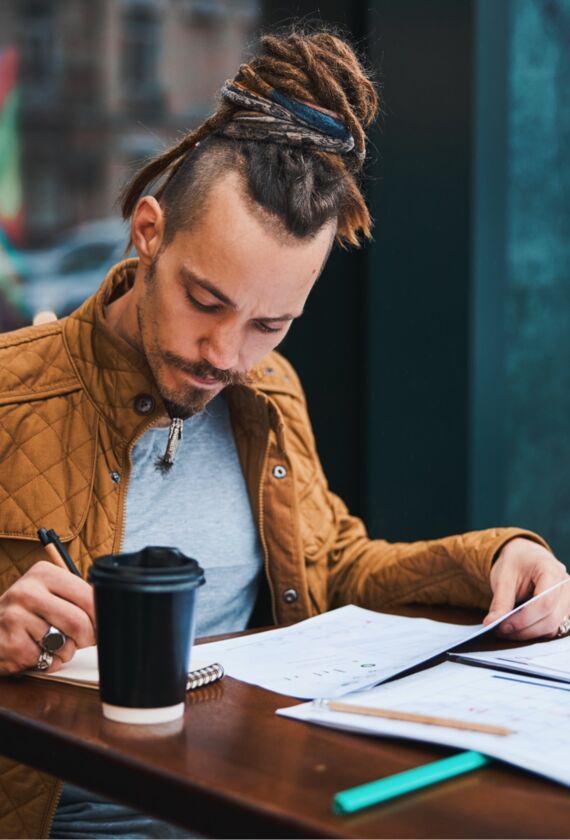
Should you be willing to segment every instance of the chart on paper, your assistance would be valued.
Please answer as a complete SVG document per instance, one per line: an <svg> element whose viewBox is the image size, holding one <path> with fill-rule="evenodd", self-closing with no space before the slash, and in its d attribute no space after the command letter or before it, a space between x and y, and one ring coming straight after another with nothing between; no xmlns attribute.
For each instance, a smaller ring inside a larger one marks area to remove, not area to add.
<svg viewBox="0 0 570 840"><path fill-rule="evenodd" d="M570 687L566 684L473 667L456 663L445 663L385 685L351 695L351 704L505 727L513 731L508 736L494 735L420 723L414 723L332 711L319 704L307 703L277 711L283 716L364 734L381 735L426 741L459 748L476 750L570 786Z"/></svg>
<svg viewBox="0 0 570 840"><path fill-rule="evenodd" d="M476 633L483 632L482 625L464 626L417 618L408 618L378 613L354 606L347 606L320 615L292 626L239 638L199 646L200 657L215 656L223 665L228 675L293 697L308 698L323 696L339 696L380 682L436 655L443 653Z"/></svg>

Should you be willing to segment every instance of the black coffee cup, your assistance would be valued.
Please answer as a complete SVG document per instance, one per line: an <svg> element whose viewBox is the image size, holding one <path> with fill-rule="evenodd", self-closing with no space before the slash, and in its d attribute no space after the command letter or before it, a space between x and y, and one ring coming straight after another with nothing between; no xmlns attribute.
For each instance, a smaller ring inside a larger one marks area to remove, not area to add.
<svg viewBox="0 0 570 840"><path fill-rule="evenodd" d="M89 574L95 593L100 690L104 716L115 721L133 723L163 723L183 716L187 676L194 631L196 589L205 582L204 572L196 561L184 555L176 548L151 546L136 552L104 556L95 560Z"/></svg>

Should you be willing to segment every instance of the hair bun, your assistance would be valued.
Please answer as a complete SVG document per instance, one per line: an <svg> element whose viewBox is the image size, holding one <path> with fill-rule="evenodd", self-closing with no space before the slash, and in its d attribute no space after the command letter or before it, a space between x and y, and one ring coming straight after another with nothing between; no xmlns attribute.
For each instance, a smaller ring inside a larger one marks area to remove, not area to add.
<svg viewBox="0 0 570 840"><path fill-rule="evenodd" d="M267 212L285 231L300 239L316 234L328 220L336 222L336 240L343 246L358 246L363 238L371 238L372 219L354 173L362 168L366 150L365 130L378 112L378 98L373 82L353 49L344 38L323 29L311 32L290 29L263 36L256 56L240 68L233 81L225 84L216 111L173 146L150 160L124 188L121 199L124 218L132 214L140 198L151 190L164 209L166 215L164 242L169 243L177 231L197 218L213 179L234 170L240 174L249 198ZM294 142L279 125L279 115L270 112L261 132L259 113L267 115L266 107L250 109L256 93L269 104L289 98L290 112L308 129L302 137L299 130ZM330 112L341 125L332 126L334 120L320 119L308 108L299 108L290 99ZM226 88L246 99L223 96ZM309 137L311 126L315 127L318 142ZM241 120L243 124L239 132L228 133ZM326 138L335 140L335 147L324 142Z"/></svg>
<svg viewBox="0 0 570 840"><path fill-rule="evenodd" d="M327 31L308 33L294 29L285 34L267 34L261 38L259 53L250 61L250 66L269 84L295 98L332 112L339 117L354 137L356 158L363 161L366 143L365 130L372 122L378 113L378 95L369 74L349 43L339 36Z"/></svg>

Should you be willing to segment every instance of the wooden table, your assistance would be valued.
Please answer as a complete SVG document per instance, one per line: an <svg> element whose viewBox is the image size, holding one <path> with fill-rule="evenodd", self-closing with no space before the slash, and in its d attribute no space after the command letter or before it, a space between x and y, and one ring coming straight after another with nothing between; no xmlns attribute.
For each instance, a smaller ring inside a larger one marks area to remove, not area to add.
<svg viewBox="0 0 570 840"><path fill-rule="evenodd" d="M335 792L448 755L453 751L419 744L343 733L277 717L274 709L298 702L228 678L188 695L184 724L141 727L110 723L101 716L99 697L95 691L28 679L0 679L0 749L4 754L194 830L217 837L292 837L437 838L567 837L570 830L570 794L568 789L498 764L349 817L331 814L331 800ZM424 609L400 611L453 621L478 619L466 611Z"/></svg>

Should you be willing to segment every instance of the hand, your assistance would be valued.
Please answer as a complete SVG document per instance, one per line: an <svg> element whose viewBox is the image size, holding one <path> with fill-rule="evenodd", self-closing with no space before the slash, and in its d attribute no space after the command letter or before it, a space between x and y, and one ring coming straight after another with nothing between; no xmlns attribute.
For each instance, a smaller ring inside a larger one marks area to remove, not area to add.
<svg viewBox="0 0 570 840"><path fill-rule="evenodd" d="M517 602L542 592L568 576L566 569L549 551L537 543L525 538L515 538L506 544L501 550L491 572L490 579L493 596L488 615L484 618L484 624L489 624L514 608ZM554 638L563 620L570 615L570 582L534 603L522 609L497 627L495 631L498 635L519 641L540 637Z"/></svg>
<svg viewBox="0 0 570 840"><path fill-rule="evenodd" d="M46 561L39 561L32 567L0 597L0 675L16 674L24 670L34 668L38 660L40 649L37 643L47 631L50 625L54 625L67 636L66 644L54 655L54 660L47 672L57 671L63 663L70 660L77 649L95 644L95 620L93 594L91 586L78 577Z"/></svg>

